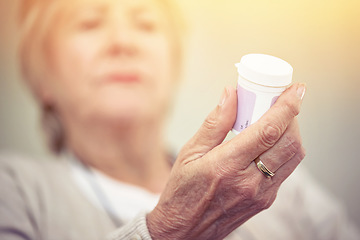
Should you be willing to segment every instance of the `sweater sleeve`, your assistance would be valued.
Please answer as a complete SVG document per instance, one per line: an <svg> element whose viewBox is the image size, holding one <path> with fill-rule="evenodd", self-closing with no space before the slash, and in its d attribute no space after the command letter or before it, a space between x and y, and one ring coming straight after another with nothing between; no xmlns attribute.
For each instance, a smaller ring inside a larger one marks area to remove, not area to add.
<svg viewBox="0 0 360 240"><path fill-rule="evenodd" d="M16 177L11 168L10 168L1 161L0 162L0 192L1 190L0 199L0 239L5 240L39 239L36 233L36 227L34 227L32 216L30 216L25 197L19 186L19 184L16 180Z"/></svg>
<svg viewBox="0 0 360 240"><path fill-rule="evenodd" d="M134 219L128 223L112 233L108 235L107 240L122 240L126 239L133 240L151 240L151 237L147 227L146 220L146 213L141 213Z"/></svg>
<svg viewBox="0 0 360 240"><path fill-rule="evenodd" d="M339 201L324 188L306 171L302 168L302 173L298 179L296 184L299 192L297 196L303 201L300 210L304 216L303 221L304 225L308 226L309 232L308 238L315 239L321 239L325 240L332 239L341 239L354 240L359 239L360 235L358 230L354 223L350 220L345 208Z"/></svg>

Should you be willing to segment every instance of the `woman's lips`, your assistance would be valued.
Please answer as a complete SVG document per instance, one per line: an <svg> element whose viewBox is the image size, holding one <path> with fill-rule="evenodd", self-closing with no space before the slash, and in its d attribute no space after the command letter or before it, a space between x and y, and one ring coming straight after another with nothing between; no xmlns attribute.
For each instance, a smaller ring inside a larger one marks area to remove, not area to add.
<svg viewBox="0 0 360 240"><path fill-rule="evenodd" d="M135 83L140 82L140 77L138 74L128 73L113 73L115 74L110 74L105 77L106 81L107 82L130 83Z"/></svg>

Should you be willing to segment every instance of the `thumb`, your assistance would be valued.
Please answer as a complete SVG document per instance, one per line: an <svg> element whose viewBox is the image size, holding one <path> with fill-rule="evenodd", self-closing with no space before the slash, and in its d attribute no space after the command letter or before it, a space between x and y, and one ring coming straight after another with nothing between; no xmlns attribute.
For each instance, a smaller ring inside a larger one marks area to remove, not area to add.
<svg viewBox="0 0 360 240"><path fill-rule="evenodd" d="M218 104L206 118L200 128L197 132L190 140L186 145L186 149L192 149L191 153L192 152L197 154L201 156L205 154L218 145L223 142L228 133L231 129L235 121L236 115L237 99L236 90L231 87L226 87L223 91Z"/></svg>

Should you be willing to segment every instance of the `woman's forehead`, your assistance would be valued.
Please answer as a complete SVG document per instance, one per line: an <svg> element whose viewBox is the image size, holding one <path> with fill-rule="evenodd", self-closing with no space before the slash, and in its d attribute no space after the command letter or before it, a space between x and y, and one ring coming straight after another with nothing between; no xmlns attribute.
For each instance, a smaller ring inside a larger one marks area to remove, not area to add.
<svg viewBox="0 0 360 240"><path fill-rule="evenodd" d="M115 8L121 8L130 10L135 9L157 9L160 5L160 0L74 0L69 0L68 3L69 7L72 7L73 9L80 8L84 9L89 8Z"/></svg>
<svg viewBox="0 0 360 240"><path fill-rule="evenodd" d="M159 18L160 21L166 21L167 17L166 9L165 4L161 4L162 0L66 0L56 0L60 2L56 11L57 13L55 19L57 19L61 22L68 22L74 20L84 14L99 13L106 15L110 13L115 14L125 14L130 16L143 13L150 14L154 17Z"/></svg>

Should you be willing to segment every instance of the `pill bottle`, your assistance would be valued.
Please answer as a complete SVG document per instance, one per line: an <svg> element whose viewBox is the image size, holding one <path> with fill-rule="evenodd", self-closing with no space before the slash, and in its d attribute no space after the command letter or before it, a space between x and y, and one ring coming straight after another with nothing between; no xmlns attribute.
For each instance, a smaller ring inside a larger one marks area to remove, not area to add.
<svg viewBox="0 0 360 240"><path fill-rule="evenodd" d="M236 120L232 130L237 135L251 124L255 123L275 102L282 92L291 84L293 69L290 64L283 60L273 56L262 54L249 54L242 57L240 63L235 64L239 74L238 78L237 93L238 103Z"/></svg>

